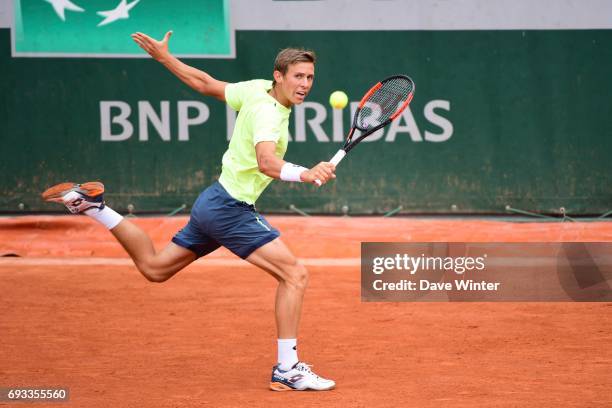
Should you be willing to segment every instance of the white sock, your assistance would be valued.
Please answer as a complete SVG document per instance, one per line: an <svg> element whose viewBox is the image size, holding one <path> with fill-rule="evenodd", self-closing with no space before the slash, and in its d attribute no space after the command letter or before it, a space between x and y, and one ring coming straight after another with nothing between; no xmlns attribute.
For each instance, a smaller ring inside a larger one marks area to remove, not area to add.
<svg viewBox="0 0 612 408"><path fill-rule="evenodd" d="M278 339L278 360L279 368L284 371L290 370L298 361L297 350L297 339Z"/></svg>
<svg viewBox="0 0 612 408"><path fill-rule="evenodd" d="M104 225L108 229L110 230L117 226L123 219L123 216L122 216L106 205L102 210L92 209L85 211L85 214L89 216Z"/></svg>

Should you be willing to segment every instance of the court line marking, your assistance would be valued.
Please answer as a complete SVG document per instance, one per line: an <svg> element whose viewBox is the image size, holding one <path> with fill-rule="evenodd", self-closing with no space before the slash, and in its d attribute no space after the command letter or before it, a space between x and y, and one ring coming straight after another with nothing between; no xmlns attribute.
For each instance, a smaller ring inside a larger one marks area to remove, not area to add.
<svg viewBox="0 0 612 408"><path fill-rule="evenodd" d="M104 257L82 258L55 258L53 257L45 258L0 257L0 266L134 266L133 261L129 258L116 258ZM360 258L303 258L299 260L306 266L323 266L338 267L345 266L347 267L360 266L361 262ZM197 266L246 267L253 266L246 261L238 258L234 259L216 258L203 258L194 262Z"/></svg>
<svg viewBox="0 0 612 408"><path fill-rule="evenodd" d="M38 257L34 258L20 257L0 257L0 266L128 266L134 266L133 261L129 258L101 257ZM566 259L559 259L555 257L534 257L525 259L509 257L489 258L486 263L487 267L519 268L524 267L544 267L567 266L570 262ZM329 267L361 267L361 258L299 258L300 262L306 266ZM196 266L228 267L251 267L250 263L239 258L208 258L204 257L193 262ZM608 255L595 256L586 262L582 261L573 261L588 266L593 264L605 268L612 267L612 256Z"/></svg>

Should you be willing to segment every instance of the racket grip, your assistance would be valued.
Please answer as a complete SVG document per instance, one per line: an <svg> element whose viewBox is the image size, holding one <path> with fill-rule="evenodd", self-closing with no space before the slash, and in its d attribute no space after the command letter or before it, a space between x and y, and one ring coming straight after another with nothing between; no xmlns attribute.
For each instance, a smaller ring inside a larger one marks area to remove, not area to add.
<svg viewBox="0 0 612 408"><path fill-rule="evenodd" d="M330 161L335 166L337 166L347 153L342 149L340 149L332 158Z"/></svg>
<svg viewBox="0 0 612 408"><path fill-rule="evenodd" d="M330 159L330 163L334 164L334 166L337 166L347 153L342 149L341 149ZM318 186L322 186L322 182L318 179L316 179L315 182Z"/></svg>

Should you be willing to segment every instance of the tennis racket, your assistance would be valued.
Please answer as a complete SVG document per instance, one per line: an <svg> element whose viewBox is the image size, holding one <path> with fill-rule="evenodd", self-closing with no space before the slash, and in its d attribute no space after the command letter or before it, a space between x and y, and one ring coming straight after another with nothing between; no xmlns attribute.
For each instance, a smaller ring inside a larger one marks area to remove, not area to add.
<svg viewBox="0 0 612 408"><path fill-rule="evenodd" d="M355 113L353 119L352 126L342 148L331 158L330 162L337 166L346 155L352 149L365 138L388 125L404 111L412 99L414 94L415 85L410 77L403 75L394 75L383 80L374 85L362 98ZM322 182L318 179L314 181L320 186ZM359 132L358 136L354 136L357 129Z"/></svg>

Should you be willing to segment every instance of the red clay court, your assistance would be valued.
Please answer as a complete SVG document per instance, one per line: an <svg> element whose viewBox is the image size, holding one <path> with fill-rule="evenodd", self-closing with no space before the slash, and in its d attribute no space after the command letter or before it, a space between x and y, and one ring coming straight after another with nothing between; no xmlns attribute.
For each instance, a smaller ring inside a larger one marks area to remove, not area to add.
<svg viewBox="0 0 612 408"><path fill-rule="evenodd" d="M61 386L70 388L70 403L51 406L108 407L266 407L283 404L324 407L464 407L485 406L508 407L612 407L612 303L361 303L359 260L361 241L391 241L414 242L446 241L499 242L612 241L612 222L525 223L460 219L309 217L270 216L269 221L283 232L284 240L309 268L311 278L301 325L300 356L322 374L337 380L337 390L320 393L273 393L267 387L275 355L275 329L272 311L276 281L222 249L197 262L164 284L150 284L139 274L109 233L87 217L61 216L4 217L0 221L0 255L19 255L0 258L2 285L0 332L0 383L4 386ZM132 219L151 235L160 249L186 221L186 217Z"/></svg>

